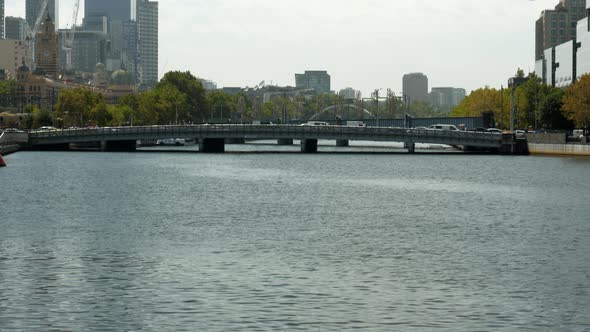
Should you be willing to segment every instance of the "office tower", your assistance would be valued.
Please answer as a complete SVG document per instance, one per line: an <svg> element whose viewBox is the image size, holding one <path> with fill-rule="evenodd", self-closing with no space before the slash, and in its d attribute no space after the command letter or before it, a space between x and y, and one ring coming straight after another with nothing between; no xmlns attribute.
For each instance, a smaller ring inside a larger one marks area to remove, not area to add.
<svg viewBox="0 0 590 332"><path fill-rule="evenodd" d="M144 87L154 87L158 80L158 2L146 0L140 0L137 4L137 33L138 37L139 61L138 71L139 73L139 83Z"/></svg>
<svg viewBox="0 0 590 332"><path fill-rule="evenodd" d="M421 73L411 73L403 76L403 95L406 103L423 102L429 102L428 87L428 77Z"/></svg>
<svg viewBox="0 0 590 332"><path fill-rule="evenodd" d="M5 18L5 39L21 40L25 40L26 27L27 23L25 19L18 17L9 16Z"/></svg>
<svg viewBox="0 0 590 332"><path fill-rule="evenodd" d="M37 18L40 17L40 11L43 0L25 0L26 20L31 30L34 28ZM59 26L59 5L58 0L48 0L47 6L45 12L41 14L41 19L40 23L43 23L48 13L55 26L56 32Z"/></svg>
<svg viewBox="0 0 590 332"><path fill-rule="evenodd" d="M577 22L586 16L586 5L585 0L561 0L554 9L549 10L545 10L541 13L541 17L536 21L535 38L535 60L539 60L543 58L544 51L565 42L576 39L576 30Z"/></svg>
<svg viewBox="0 0 590 332"><path fill-rule="evenodd" d="M4 39L5 21L4 14L5 16L4 5L5 7L5 2L4 0L0 0L0 39Z"/></svg>
<svg viewBox="0 0 590 332"><path fill-rule="evenodd" d="M445 87L433 87L430 94L430 102L432 106L435 110L439 112L450 113L454 107L460 104L466 95L466 90L461 88Z"/></svg>
<svg viewBox="0 0 590 332"><path fill-rule="evenodd" d="M135 0L84 0L85 9L84 10L86 19L93 16L103 16L107 17L111 20L126 21L131 20L133 16L132 13L132 7L136 7L132 4Z"/></svg>
<svg viewBox="0 0 590 332"><path fill-rule="evenodd" d="M331 93L331 76L325 71L305 71L305 74L295 74L296 86L299 89L314 89L318 93Z"/></svg>

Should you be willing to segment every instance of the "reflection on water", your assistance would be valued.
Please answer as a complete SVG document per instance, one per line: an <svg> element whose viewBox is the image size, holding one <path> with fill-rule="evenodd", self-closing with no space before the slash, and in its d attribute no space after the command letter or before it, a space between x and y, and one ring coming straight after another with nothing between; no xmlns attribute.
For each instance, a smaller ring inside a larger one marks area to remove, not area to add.
<svg viewBox="0 0 590 332"><path fill-rule="evenodd" d="M573 159L446 155L342 155L258 154L220 155L184 154L30 153L7 156L9 167L0 171L3 200L0 239L0 331L162 331L343 330L418 331L429 330L582 331L590 329L590 264L587 259L590 252L587 194L590 190L588 161Z"/></svg>

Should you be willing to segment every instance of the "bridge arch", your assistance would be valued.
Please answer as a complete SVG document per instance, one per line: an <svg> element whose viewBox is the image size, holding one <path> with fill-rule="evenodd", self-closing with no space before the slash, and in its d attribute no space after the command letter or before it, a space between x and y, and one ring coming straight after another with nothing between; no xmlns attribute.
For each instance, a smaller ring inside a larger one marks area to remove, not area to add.
<svg viewBox="0 0 590 332"><path fill-rule="evenodd" d="M334 105L324 108L321 112L315 114L309 119L310 121L319 120L333 120L337 116L344 118L359 118L376 119L377 117L369 111L363 108L361 108L353 104L338 106ZM336 114L336 110L340 109L340 114ZM360 114L360 116L349 116L353 113L355 115ZM329 119L324 117L330 115Z"/></svg>

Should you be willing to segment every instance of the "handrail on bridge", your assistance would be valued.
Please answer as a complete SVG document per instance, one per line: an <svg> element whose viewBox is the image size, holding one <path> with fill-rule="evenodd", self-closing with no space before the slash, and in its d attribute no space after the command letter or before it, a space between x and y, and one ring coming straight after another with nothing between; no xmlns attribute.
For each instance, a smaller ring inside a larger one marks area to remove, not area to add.
<svg viewBox="0 0 590 332"><path fill-rule="evenodd" d="M502 135L484 132L449 131L439 130L381 127L318 126L298 125L221 124L195 124L191 125L160 125L150 126L116 127L79 128L33 131L29 131L29 137L35 139L58 137L86 138L91 137L97 140L105 139L105 136L132 136L149 135L149 137L168 138L179 137L205 136L209 134L217 134L226 133L230 135L266 135L274 133L281 135L302 137L315 135L326 136L333 134L337 137L349 135L350 139L368 139L372 137L379 138L396 138L405 137L410 140L418 138L459 139L468 139L485 142L501 142Z"/></svg>

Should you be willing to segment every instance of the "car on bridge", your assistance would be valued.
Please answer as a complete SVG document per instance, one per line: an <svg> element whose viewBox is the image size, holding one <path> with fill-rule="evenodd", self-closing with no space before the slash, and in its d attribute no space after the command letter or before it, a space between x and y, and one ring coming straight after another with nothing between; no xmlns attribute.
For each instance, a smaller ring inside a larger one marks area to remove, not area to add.
<svg viewBox="0 0 590 332"><path fill-rule="evenodd" d="M330 126L330 124L326 122L316 121L309 121L300 125L303 126Z"/></svg>
<svg viewBox="0 0 590 332"><path fill-rule="evenodd" d="M459 130L455 125L443 124L436 124L428 127L428 129L432 130L451 131L459 131Z"/></svg>

